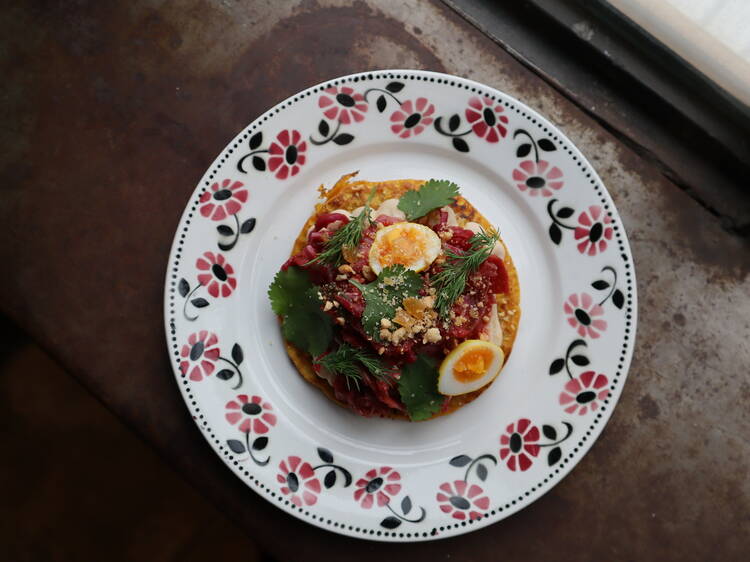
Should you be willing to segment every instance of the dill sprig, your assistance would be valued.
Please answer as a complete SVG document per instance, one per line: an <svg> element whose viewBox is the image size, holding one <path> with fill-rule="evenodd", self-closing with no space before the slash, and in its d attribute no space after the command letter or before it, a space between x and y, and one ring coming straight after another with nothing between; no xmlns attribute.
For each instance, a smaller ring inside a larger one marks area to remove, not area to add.
<svg viewBox="0 0 750 562"><path fill-rule="evenodd" d="M362 368L376 378L381 380L392 381L392 371L386 368L376 356L364 350L353 347L347 344L341 344L338 349L316 360L315 363L325 368L332 373L346 376L347 388L352 382L359 390L359 382L362 378Z"/></svg>
<svg viewBox="0 0 750 562"><path fill-rule="evenodd" d="M318 262L322 262L337 266L341 265L343 261L342 249L346 248L355 249L360 243L363 231L370 225L372 221L370 215L370 204L376 192L376 187L373 187L363 208L361 213L355 217L351 218L348 223L338 229L326 243L323 251L306 265Z"/></svg>
<svg viewBox="0 0 750 562"><path fill-rule="evenodd" d="M457 254L447 249L446 254L449 258L438 273L431 280L431 284L436 290L437 297L435 307L442 318L447 317L453 304L463 292L469 275L478 269L481 264L490 256L495 244L500 238L498 233L495 229L488 231L483 230L473 235L470 241L470 247L465 253Z"/></svg>

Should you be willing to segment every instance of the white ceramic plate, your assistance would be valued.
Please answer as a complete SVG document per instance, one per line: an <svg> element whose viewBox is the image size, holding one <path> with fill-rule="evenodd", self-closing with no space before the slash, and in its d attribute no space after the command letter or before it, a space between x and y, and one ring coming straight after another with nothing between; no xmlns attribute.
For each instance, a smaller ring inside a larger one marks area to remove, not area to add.
<svg viewBox="0 0 750 562"><path fill-rule="evenodd" d="M269 110L232 140L201 179L182 216L169 259L164 299L167 341L177 382L194 420L215 451L236 475L271 503L321 528L352 536L389 541L426 540L460 534L494 523L533 502L562 479L584 455L604 427L623 388L635 340L637 303L634 267L623 225L604 186L589 163L563 134L535 111L493 88L454 76L420 71L371 71L339 78L300 92ZM289 361L266 291L316 201L317 189L356 169L361 179L444 178L458 183L464 196L500 229L519 272L522 316L513 352L498 380L476 400L452 415L421 423L361 418L340 407L304 381Z"/></svg>

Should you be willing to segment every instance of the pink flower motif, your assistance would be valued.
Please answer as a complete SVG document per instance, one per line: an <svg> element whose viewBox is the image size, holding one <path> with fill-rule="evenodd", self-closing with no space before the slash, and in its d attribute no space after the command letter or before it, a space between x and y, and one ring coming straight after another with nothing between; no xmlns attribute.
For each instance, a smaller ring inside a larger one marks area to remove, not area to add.
<svg viewBox="0 0 750 562"><path fill-rule="evenodd" d="M469 485L465 480L457 480L452 483L447 482L440 485L436 498L443 513L451 514L453 518L460 520L473 519L478 519L482 517L482 512L486 511L489 507L489 498L483 494L484 492L480 486L473 484Z"/></svg>
<svg viewBox="0 0 750 562"><path fill-rule="evenodd" d="M465 111L466 120L470 123L475 134L491 143L497 143L501 137L506 137L507 130L504 124L508 124L508 118L504 115L500 115L504 110L502 106L496 103L488 97L481 98L477 97L472 97L469 101L469 106Z"/></svg>
<svg viewBox="0 0 750 562"><path fill-rule="evenodd" d="M355 485L357 489L354 492L354 499L359 502L363 508L368 509L372 507L374 501L377 501L377 505L381 507L389 503L390 499L399 493L401 486L398 482L400 481L400 474L391 467L384 466L377 469L372 469L366 473L365 477L358 480Z"/></svg>
<svg viewBox="0 0 750 562"><path fill-rule="evenodd" d="M220 185L217 181L211 185L210 190L203 193L199 199L202 204L200 210L202 216L209 217L215 221L219 221L239 212L243 203L247 201L248 193L246 189L240 189L245 185L239 181L232 182L230 179L224 179Z"/></svg>
<svg viewBox="0 0 750 562"><path fill-rule="evenodd" d="M589 410L594 411L598 409L600 401L608 397L610 393L606 387L608 383L607 377L603 374L598 374L593 371L586 371L576 378L568 381L559 396L559 401L560 405L566 406L565 412L574 414L577 410L579 415L585 415Z"/></svg>
<svg viewBox="0 0 750 562"><path fill-rule="evenodd" d="M183 359L180 363L180 369L184 376L189 373L190 380L199 381L208 376L214 371L216 361L219 357L220 351L217 346L218 340L216 335L205 330L200 331L192 334L188 337L188 343L182 346L180 354Z"/></svg>
<svg viewBox="0 0 750 562"><path fill-rule="evenodd" d="M268 166L270 171L275 173L276 179L286 179L287 177L296 175L299 171L301 166L305 164L306 160L305 153L307 149L306 141L302 141L301 134L295 130L282 130L277 136L275 141L269 146L269 153Z"/></svg>
<svg viewBox="0 0 750 562"><path fill-rule="evenodd" d="M290 456L279 464L280 471L277 475L277 480L281 486L281 492L285 495L290 495L290 501L297 507L314 505L321 490L321 485L319 481L315 476L314 472L311 466L308 462L303 462L298 456Z"/></svg>
<svg viewBox="0 0 750 562"><path fill-rule="evenodd" d="M613 235L613 228L609 226L612 220L609 216L604 215L601 207L595 205L589 207L588 211L584 211L580 214L578 219L580 226L576 227L574 234L576 240L583 239L578 245L578 249L582 254L586 253L591 256L603 251L607 248L607 244L606 240L611 240Z"/></svg>
<svg viewBox="0 0 750 562"><path fill-rule="evenodd" d="M353 121L360 122L364 120L368 106L362 94L356 92L351 88L347 86L340 87L332 87L325 90L318 100L318 104L320 108L324 109L323 113L328 119L337 120L343 124L348 124Z"/></svg>
<svg viewBox="0 0 750 562"><path fill-rule="evenodd" d="M407 100L391 115L390 120L393 124L391 126L391 130L401 138L408 138L412 135L418 135L428 126L434 121L431 115L435 112L435 107L426 98L420 97L415 101Z"/></svg>
<svg viewBox="0 0 750 562"><path fill-rule="evenodd" d="M518 421L507 426L506 431L500 438L501 447L499 453L501 461L507 459L506 463L508 468L513 471L519 470L524 471L531 467L533 462L531 457L537 457L541 447L537 443L540 437L540 433L537 427L533 425L529 419L521 418Z"/></svg>
<svg viewBox="0 0 750 562"><path fill-rule="evenodd" d="M222 297L228 297L236 287L237 285L233 267L227 262L222 254L209 252L205 252L196 262L196 268L206 273L200 273L197 278L200 284L206 286L209 294L216 299L220 293Z"/></svg>
<svg viewBox="0 0 750 562"><path fill-rule="evenodd" d="M513 180L518 182L517 186L522 192L528 189L531 196L536 196L541 194L546 197L552 196L553 190L559 190L563 185L562 177L563 175L562 171L556 166L550 166L549 162L542 160L536 163L532 160L526 160L520 163L519 168L515 169L512 174Z"/></svg>
<svg viewBox="0 0 750 562"><path fill-rule="evenodd" d="M251 398L243 394L237 396L235 400L227 401L225 416L228 422L233 425L239 424L238 429L244 433L248 433L253 432L260 435L267 433L270 427L275 426L277 419L273 413L271 404L263 401L261 397L256 395Z"/></svg>
<svg viewBox="0 0 750 562"><path fill-rule="evenodd" d="M579 336L584 337L588 336L594 339L598 338L607 327L606 321L600 318L604 313L603 307L595 303L592 297L587 293L571 294L564 304L564 311L568 316L567 320L572 327L577 329Z"/></svg>

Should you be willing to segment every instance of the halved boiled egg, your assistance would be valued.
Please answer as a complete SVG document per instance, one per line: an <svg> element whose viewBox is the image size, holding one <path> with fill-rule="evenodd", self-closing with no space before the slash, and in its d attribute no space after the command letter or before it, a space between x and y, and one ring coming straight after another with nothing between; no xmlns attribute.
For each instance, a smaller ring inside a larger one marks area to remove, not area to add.
<svg viewBox="0 0 750 562"><path fill-rule="evenodd" d="M501 370L504 362L504 352L500 347L484 340L466 340L459 345L446 356L439 368L438 390L441 394L451 396L459 395L478 390L493 380Z"/></svg>
<svg viewBox="0 0 750 562"><path fill-rule="evenodd" d="M377 275L386 267L398 264L417 272L427 269L438 256L441 249L441 240L433 230L426 226L415 223L401 222L383 228L377 232L369 253L369 265Z"/></svg>

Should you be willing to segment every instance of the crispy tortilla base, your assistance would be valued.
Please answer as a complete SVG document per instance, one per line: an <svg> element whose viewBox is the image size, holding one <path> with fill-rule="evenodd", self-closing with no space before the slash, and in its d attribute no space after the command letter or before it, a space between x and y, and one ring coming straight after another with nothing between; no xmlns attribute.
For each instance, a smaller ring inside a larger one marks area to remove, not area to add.
<svg viewBox="0 0 750 562"><path fill-rule="evenodd" d="M356 181L351 179L357 173L353 173L342 177L328 192L321 186L319 190L324 200L316 206L315 211L302 228L294 244L291 255L298 253L305 247L308 229L313 225L318 214L332 211L336 209L352 210L364 205L373 186L377 186L377 191L371 204L372 208L377 208L385 199L398 198L407 191L419 188L426 180L396 180L381 182ZM506 246L504 262L509 277L509 292L504 295L497 295L498 313L503 332L503 349L506 362L511 352L516 335L520 318L520 289L516 270ZM289 343L285 341L288 354L302 376L310 383L317 387L330 399L349 410L348 406L335 398L334 391L327 381L317 376L313 370L311 356ZM493 226L467 201L460 195L452 206L460 226L472 221L487 229ZM490 386L489 384L477 391L453 397L447 409L433 417L450 413L473 401ZM401 413L393 412L385 417L410 421L408 416Z"/></svg>

